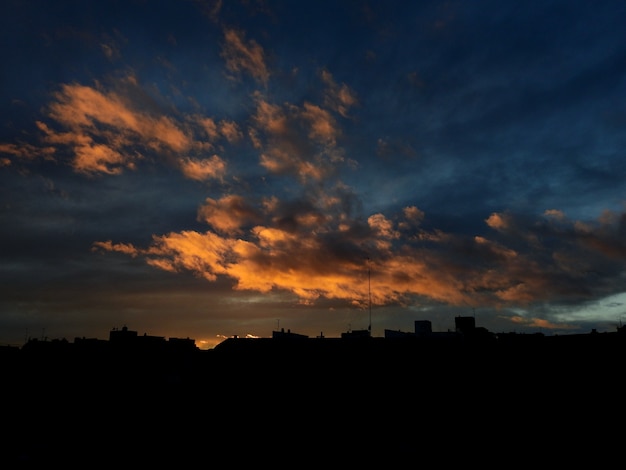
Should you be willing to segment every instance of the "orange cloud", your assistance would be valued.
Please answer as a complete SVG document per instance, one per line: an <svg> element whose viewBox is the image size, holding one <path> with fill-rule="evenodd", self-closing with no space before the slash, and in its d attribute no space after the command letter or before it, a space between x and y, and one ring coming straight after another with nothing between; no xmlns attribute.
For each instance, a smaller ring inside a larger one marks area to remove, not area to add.
<svg viewBox="0 0 626 470"><path fill-rule="evenodd" d="M187 270L199 275L210 281L214 281L218 274L228 274L224 261L228 259L231 252L233 242L210 232L203 234L192 231L185 231L180 233L173 233L163 236L155 236L153 246L145 253L148 255L147 262L154 266L171 271Z"/></svg>
<svg viewBox="0 0 626 470"><path fill-rule="evenodd" d="M271 134L279 136L286 136L288 128L286 113L278 105L274 105L269 103L263 99L257 93L257 104L256 113L253 118L260 129Z"/></svg>
<svg viewBox="0 0 626 470"><path fill-rule="evenodd" d="M179 159L181 169L184 175L193 180L204 181L210 179L218 179L222 178L226 171L226 162L216 155L214 155L207 159L200 160L187 157Z"/></svg>
<svg viewBox="0 0 626 470"><path fill-rule="evenodd" d="M370 227L378 236L387 239L399 238L400 234L394 229L392 222L386 218L383 214L378 213L373 215L368 218L368 223Z"/></svg>
<svg viewBox="0 0 626 470"><path fill-rule="evenodd" d="M509 218L504 214L493 213L485 220L488 226L497 230L500 231L506 230L509 226Z"/></svg>
<svg viewBox="0 0 626 470"><path fill-rule="evenodd" d="M386 228L370 233L374 238L360 241L345 238L350 231L338 227L334 235L327 231L323 236L312 231L289 232L275 227L257 226L251 232L248 240L231 238L213 233L181 232L155 238L155 244L144 253L150 265L173 272L187 270L212 281L221 275L237 280L235 288L265 292L275 289L293 292L303 303L310 303L321 297L341 300L363 306L367 293L366 272L367 268L366 253L371 256L371 296L375 305L408 302L413 295L452 305L477 305L492 306L525 304L554 292L557 285L534 261L515 256L513 251L478 238L474 249L476 258L481 255L482 265L477 267L450 257L449 250L455 248L447 243L454 237L435 238L446 245L446 251L440 253L436 248L428 250L403 244L396 246L388 242L388 235L395 233L385 222L374 225ZM337 237L343 237L342 249L337 251L332 244ZM215 216L224 208L214 201ZM499 255L485 257L480 252ZM354 254L344 251L350 246ZM227 230L234 231L234 227L226 226Z"/></svg>
<svg viewBox="0 0 626 470"><path fill-rule="evenodd" d="M243 197L234 195L226 196L218 200L207 198L205 202L198 211L198 220L204 221L217 231L228 234L232 234L241 233L241 226L246 223L258 221L261 219L253 207L247 203Z"/></svg>
<svg viewBox="0 0 626 470"><path fill-rule="evenodd" d="M217 125L213 119L209 118L201 117L196 118L198 123L204 131L209 139L213 141L219 138L219 133Z"/></svg>
<svg viewBox="0 0 626 470"><path fill-rule="evenodd" d="M244 33L233 29L226 29L224 32L224 41L222 49L222 56L225 60L227 69L234 73L238 74L242 72L247 72L256 80L265 86L269 79L270 73L265 63L264 52L261 46L253 40L245 41Z"/></svg>
<svg viewBox="0 0 626 470"><path fill-rule="evenodd" d="M215 280L218 275L224 275L237 280L236 288L264 292L276 289L292 291L303 303L310 303L321 297L340 299L365 306L367 290L365 279L367 266L363 255L356 259L344 258L340 252L333 254L329 247L325 247L317 236L311 232L302 231L293 233L273 227L256 226L251 232L252 237L249 241L219 236L213 232L200 233L188 231L155 238L154 245L144 252L148 263L157 268L172 271L189 270L208 280ZM407 294L417 294L455 301L463 301L466 297L458 295L459 283L443 272L433 275L426 264L418 260L417 253L400 256L390 254L388 259L375 262L371 296L377 303L400 302ZM208 206L218 209L234 205L236 197L223 201L214 201ZM99 247L111 250L117 247L109 243L99 243Z"/></svg>
<svg viewBox="0 0 626 470"><path fill-rule="evenodd" d="M311 127L309 132L309 136L311 139L318 140L327 145L334 146L338 132L336 128L336 124L330 113L316 105L308 103L304 103L304 108L301 115L309 122Z"/></svg>
<svg viewBox="0 0 626 470"><path fill-rule="evenodd" d="M561 330L571 329L575 328L569 325L561 323L557 324L544 319L536 318L530 318L519 316L509 317L509 320L514 323L521 324L528 327L536 327L544 329L557 329Z"/></svg>
<svg viewBox="0 0 626 470"><path fill-rule="evenodd" d="M99 248L100 249L107 251L124 253L133 257L137 256L141 251L136 248L131 244L117 243L115 244L110 241L99 242L97 241L93 243L92 248L92 252Z"/></svg>
<svg viewBox="0 0 626 470"><path fill-rule="evenodd" d="M221 134L225 137L227 141L231 142L236 142L242 139L243 135L236 122L223 120L219 124L219 129Z"/></svg>
<svg viewBox="0 0 626 470"><path fill-rule="evenodd" d="M328 112L315 105L306 102L302 109L294 105L286 105L282 107L268 103L257 93L257 109L252 121L255 127L248 131L255 147L261 149L260 164L269 171L275 174L292 174L298 176L301 181L313 180L318 181L326 177L335 169L332 167L343 160L342 152L336 147L336 139L339 134L335 121Z"/></svg>
<svg viewBox="0 0 626 470"><path fill-rule="evenodd" d="M403 214L408 221L418 224L422 222L424 218L424 212L419 209L415 206L408 206L403 209Z"/></svg>
<svg viewBox="0 0 626 470"><path fill-rule="evenodd" d="M333 110L343 117L348 117L349 109L358 104L358 100L355 93L345 83L340 86L336 84L331 73L324 69L321 73L322 80L328 87L324 101L325 106Z"/></svg>
<svg viewBox="0 0 626 470"><path fill-rule="evenodd" d="M72 165L76 171L87 173L101 173L116 174L121 172L123 168L134 168L137 160L142 156L132 147L139 144L151 150L181 152L191 147L193 141L167 116L152 116L134 109L128 100L113 92L105 92L86 86L74 84L65 84L53 95L55 100L49 105L48 116L66 130L59 131L42 122L36 123L43 133L48 144L68 146L74 154ZM128 83L135 84L131 77Z"/></svg>
<svg viewBox="0 0 626 470"><path fill-rule="evenodd" d="M157 104L145 105L150 96L142 90L134 77L130 76L118 82L116 90L106 90L98 83L93 87L77 84L64 84L52 95L53 99L47 106L48 121L39 120L35 123L41 134L45 146L37 147L31 144L0 144L0 153L23 159L43 158L50 159L70 154L69 163L75 171L89 175L102 173L112 175L119 174L126 169L135 170L140 161L147 161L162 157L163 161L178 163L180 169L187 178L203 181L211 178L222 179L226 170L226 161L216 155L209 158L204 157L215 145L220 138L229 143L235 143L242 139L243 134L236 123L228 120L222 120L216 123L213 119L195 114L184 117L179 121L172 117L159 113Z"/></svg>
<svg viewBox="0 0 626 470"><path fill-rule="evenodd" d="M42 148L26 143L22 143L20 144L0 144L0 153L10 155L19 159L24 159L29 160L37 158L53 159L54 153L55 151L53 147L46 147ZM10 159L4 159L7 161L6 165L10 164Z"/></svg>

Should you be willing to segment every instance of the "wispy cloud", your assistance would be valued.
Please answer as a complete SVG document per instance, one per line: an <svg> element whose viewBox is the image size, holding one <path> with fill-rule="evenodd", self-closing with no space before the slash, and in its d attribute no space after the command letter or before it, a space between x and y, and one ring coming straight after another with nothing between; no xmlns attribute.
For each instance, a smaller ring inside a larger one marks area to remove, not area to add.
<svg viewBox="0 0 626 470"><path fill-rule="evenodd" d="M204 116L190 115L179 120L168 114L150 109L132 96L146 96L135 78L130 75L117 83L118 89L105 89L100 83L93 86L74 84L64 84L54 93L47 109L48 122L39 121L35 124L41 133L43 145L25 144L1 144L0 152L23 159L45 158L65 161L77 172L87 175L105 174L116 175L126 170L136 170L140 162L155 158L174 162L186 177L196 180L222 179L227 169L226 161L217 154L205 155L221 138L229 142L236 142L242 138L242 133L233 121L222 120L217 123L212 119Z"/></svg>
<svg viewBox="0 0 626 470"><path fill-rule="evenodd" d="M255 40L246 40L244 32L234 29L224 29L224 41L222 51L222 55L225 61L227 70L237 75L246 72L262 85L266 85L270 77L270 73L265 63L265 55L262 47Z"/></svg>

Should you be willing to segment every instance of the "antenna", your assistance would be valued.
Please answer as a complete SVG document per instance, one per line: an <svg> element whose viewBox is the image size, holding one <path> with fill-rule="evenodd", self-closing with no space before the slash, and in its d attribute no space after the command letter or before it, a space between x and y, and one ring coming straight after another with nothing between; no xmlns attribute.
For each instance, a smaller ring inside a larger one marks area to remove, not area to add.
<svg viewBox="0 0 626 470"><path fill-rule="evenodd" d="M371 337L372 326L371 315L371 275L370 264L370 260L369 255L367 259L368 269L368 296L369 318L369 323L368 330Z"/></svg>

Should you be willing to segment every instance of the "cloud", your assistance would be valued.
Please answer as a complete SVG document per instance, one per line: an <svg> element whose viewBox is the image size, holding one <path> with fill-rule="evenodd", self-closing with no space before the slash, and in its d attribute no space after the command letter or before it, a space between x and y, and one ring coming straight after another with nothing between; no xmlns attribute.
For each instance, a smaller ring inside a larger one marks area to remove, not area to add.
<svg viewBox="0 0 626 470"><path fill-rule="evenodd" d="M416 227L420 225L423 220L425 215L424 212L415 206L408 206L403 209L403 213L405 220L399 224L399 228L404 229L408 229L412 227Z"/></svg>
<svg viewBox="0 0 626 470"><path fill-rule="evenodd" d="M48 121L38 120L35 124L41 134L43 145L0 143L0 153L22 160L41 158L58 161L66 161L75 171L89 176L98 174L117 175L126 170L136 170L140 162L159 161L176 165L187 178L202 181L213 179L220 180L226 175L227 162L217 154L207 157L206 153L217 147L220 142L237 143L242 139L243 133L235 122L228 120L215 121L211 118L197 114L185 115L178 121L175 116L160 112L155 100L145 93L132 75L113 83L113 88L106 89L98 83L93 86L77 84L65 84L52 94L52 100L46 107Z"/></svg>
<svg viewBox="0 0 626 470"><path fill-rule="evenodd" d="M574 329L574 327L570 325L563 323L555 323L545 319L537 318L530 318L519 316L514 316L509 318L512 323L522 325L528 327L539 328L549 330L554 329L563 330Z"/></svg>
<svg viewBox="0 0 626 470"><path fill-rule="evenodd" d="M55 148L49 146L41 147L29 143L11 144L3 143L5 144L0 144L0 154L3 154L11 156L17 159L26 161L41 158L48 160L54 160ZM12 162L10 158L5 157L3 160L5 161L5 165L9 165Z"/></svg>
<svg viewBox="0 0 626 470"><path fill-rule="evenodd" d="M210 149L212 143L223 137L230 143L234 143L240 141L243 137L243 133L236 122L229 120L222 119L217 122L212 118L207 117L200 115L194 115L190 117L191 123L199 127L204 133L208 140L206 143Z"/></svg>
<svg viewBox="0 0 626 470"><path fill-rule="evenodd" d="M123 253L132 257L135 257L141 252L131 244L121 243L113 243L109 240L100 242L98 241L93 243L92 247L92 251L96 251L99 249L106 251L116 252Z"/></svg>
<svg viewBox="0 0 626 470"><path fill-rule="evenodd" d="M222 178L226 171L226 162L216 155L214 155L209 158L202 160L186 157L179 160L181 169L184 175L191 179L200 181Z"/></svg>
<svg viewBox="0 0 626 470"><path fill-rule="evenodd" d="M227 234L237 234L242 232L241 226L252 221L261 221L260 217L256 210L241 196L233 195L225 196L218 200L207 198L205 202L198 210L198 219L208 224L216 231Z"/></svg>
<svg viewBox="0 0 626 470"><path fill-rule="evenodd" d="M331 73L324 69L321 73L322 81L328 86L324 100L324 105L328 108L335 111L344 118L348 117L350 109L358 104L358 99L355 92L350 87L345 84L340 86L336 84Z"/></svg>
<svg viewBox="0 0 626 470"><path fill-rule="evenodd" d="M227 141L232 143L240 141L244 137L236 122L232 122L234 121L221 120L219 124L219 130L221 134L227 139Z"/></svg>
<svg viewBox="0 0 626 470"><path fill-rule="evenodd" d="M59 133L41 122L40 128L46 135L46 142L53 144L67 145L74 153L73 167L76 171L87 173L101 172L110 173L119 173L123 167L133 167L140 155L131 146L138 144L155 151L168 150L176 152L186 151L192 144L190 137L165 115L155 116L138 110L124 97L112 91L104 91L78 84L65 84L54 95L54 100L49 106L48 116L68 131Z"/></svg>
<svg viewBox="0 0 626 470"><path fill-rule="evenodd" d="M449 305L495 307L519 306L556 299L588 298L593 292L603 290L623 264L626 255L623 251L620 258L611 257L625 244L619 237L606 238L599 235L609 228L601 224L587 230L583 237L575 230L576 222L567 221L570 237L563 237L562 228L543 224L539 218L523 228L526 218L518 218L513 214L492 214L486 221L497 228L516 226L516 231L496 231L494 240L483 236L468 238L455 234L433 233L417 227L409 236L399 228L424 217L416 207L406 207L398 217L391 218L378 214L371 215L366 226L342 213L316 215L316 207L306 205L290 206L275 200L264 208L275 211L266 215L265 223L254 224L264 215L237 196L230 196L217 200L209 199L200 211L201 218L222 233L185 231L156 237L152 246L139 252L151 266L173 272L190 271L210 281L222 276L236 280L235 289L268 292L274 289L293 293L305 304L324 298L364 307L368 296L367 269L371 270L371 294L374 305L407 304L423 301L434 301ZM104 250L119 251L136 257L137 251L132 247L104 242L93 246ZM539 248L527 245L525 252L511 247L541 238L549 241ZM549 243L550 229L565 243L554 250ZM595 243L584 243L593 235L594 240L603 240L602 249ZM601 267L604 273L590 275L592 269ZM613 231L621 219L613 216ZM586 261L575 262L580 254ZM287 218L294 222L285 224Z"/></svg>
<svg viewBox="0 0 626 470"><path fill-rule="evenodd" d="M336 140L340 133L337 123L329 112L311 103L304 103L302 107L291 104L280 106L268 102L257 92L256 97L257 106L256 112L252 117L251 137L255 145L261 152L260 165L272 173L279 175L294 174L303 182L310 180L320 181L333 173L337 164L344 161L342 151L336 146Z"/></svg>
<svg viewBox="0 0 626 470"><path fill-rule="evenodd" d="M230 119L217 119L197 113L186 115L163 105L164 99L144 90L134 75L128 74L121 79L110 80L108 88L98 81L91 86L77 83L61 84L46 107L46 118L36 122L43 144L39 147L32 145L2 144L0 152L21 159L46 158L68 163L76 172L91 176L100 174L118 175L127 170L134 171L142 164L161 162L177 165L184 176L199 181L217 179L223 182L228 167L226 158L221 156L225 151L224 144L240 145L245 135L240 124ZM321 77L328 87L324 99L329 109L308 101L299 105L290 103L276 104L270 102L257 92L252 95L256 107L248 122L247 134L258 153L258 161L261 168L277 176L294 176L302 183L323 181L337 171L337 165L344 162L343 149L337 145L342 132L333 112L344 115L357 100L346 86L336 86L329 72L324 72ZM226 29L223 53L227 69L234 71L247 71L263 82L269 80L269 73L264 64L263 51L254 41L245 42L243 33Z"/></svg>
<svg viewBox="0 0 626 470"><path fill-rule="evenodd" d="M332 147L335 145L337 136L339 132L336 126L336 124L330 113L316 105L309 103L304 103L304 108L302 111L302 117L308 120L310 124L309 138L314 141L318 141L327 146Z"/></svg>
<svg viewBox="0 0 626 470"><path fill-rule="evenodd" d="M504 231L509 227L510 223L510 217L506 214L492 213L486 220L487 225L492 228L500 231Z"/></svg>
<svg viewBox="0 0 626 470"><path fill-rule="evenodd" d="M255 80L264 85L268 82L270 75L269 71L265 63L263 48L257 42L253 40L246 42L244 33L233 29L224 29L224 41L222 49L222 56L225 60L226 68L231 72L238 74L245 72L249 73Z"/></svg>

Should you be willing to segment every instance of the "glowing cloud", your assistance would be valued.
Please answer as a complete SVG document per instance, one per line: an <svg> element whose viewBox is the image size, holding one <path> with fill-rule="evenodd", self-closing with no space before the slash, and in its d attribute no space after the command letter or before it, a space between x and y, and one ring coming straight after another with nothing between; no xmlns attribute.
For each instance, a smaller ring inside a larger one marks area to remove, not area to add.
<svg viewBox="0 0 626 470"><path fill-rule="evenodd" d="M255 41L251 40L246 43L244 33L231 29L224 30L224 42L222 50L222 55L225 60L227 69L234 73L248 72L253 78L264 85L268 82L270 74L265 64L263 48Z"/></svg>
<svg viewBox="0 0 626 470"><path fill-rule="evenodd" d="M324 102L325 106L333 110L343 117L348 117L349 110L359 103L355 93L345 84L337 85L334 80L331 73L324 69L321 73L322 80L328 87Z"/></svg>
<svg viewBox="0 0 626 470"><path fill-rule="evenodd" d="M226 171L226 163L218 155L213 155L212 157L203 160L193 159L188 157L179 159L183 174L189 178L200 181L219 178L223 177Z"/></svg>
<svg viewBox="0 0 626 470"><path fill-rule="evenodd" d="M334 171L333 166L343 160L342 153L336 146L336 140L340 133L330 113L316 105L307 102L301 107L289 104L282 107L269 103L259 94L256 94L257 106L253 121L254 127L250 132L255 146L261 150L260 164L269 171L277 175L292 174L298 176L301 181L320 180L330 175Z"/></svg>
<svg viewBox="0 0 626 470"><path fill-rule="evenodd" d="M241 226L251 221L259 221L260 217L252 206L247 203L243 197L234 195L226 196L217 201L211 198L207 198L204 205L202 205L198 211L198 220L204 221L217 231L228 234L232 234L241 233Z"/></svg>

